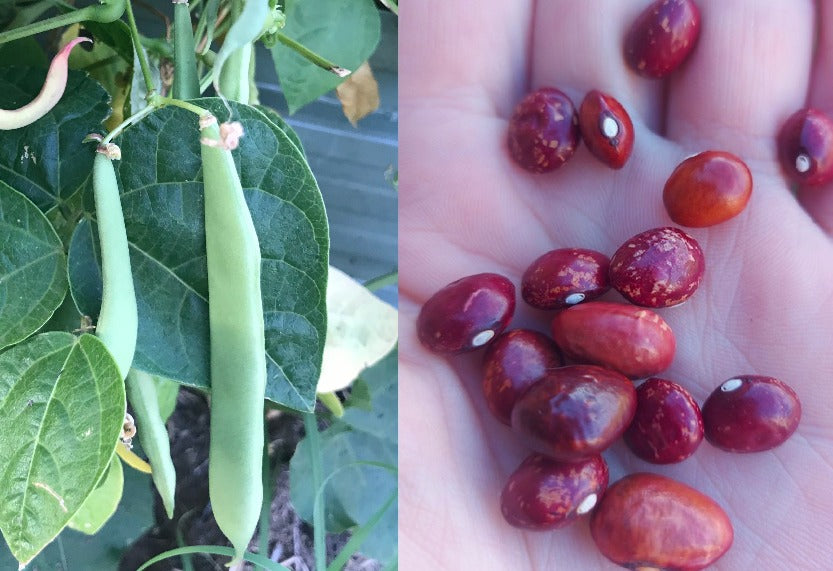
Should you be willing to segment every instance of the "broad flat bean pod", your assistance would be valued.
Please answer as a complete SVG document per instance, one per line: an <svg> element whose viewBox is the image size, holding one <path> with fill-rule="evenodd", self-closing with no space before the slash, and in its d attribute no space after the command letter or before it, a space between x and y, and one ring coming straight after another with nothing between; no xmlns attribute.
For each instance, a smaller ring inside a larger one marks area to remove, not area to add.
<svg viewBox="0 0 833 571"><path fill-rule="evenodd" d="M265 336L260 281L260 252L259 243L231 153L224 145L216 119L210 114L200 118L201 136L201 151L204 185L206 249L208 275L211 385L212 390L209 462L209 496L217 524L233 545L235 552L233 563L240 561L258 522L263 493L261 476L263 441L263 413L266 379Z"/></svg>
<svg viewBox="0 0 833 571"><path fill-rule="evenodd" d="M138 325L137 305L130 263L129 249L116 176L112 162L101 148L94 158L93 175L93 186L101 256L103 288L101 308L96 326L96 333L113 356L123 378L127 376L135 353Z"/></svg>
<svg viewBox="0 0 833 571"><path fill-rule="evenodd" d="M53 58L48 71L44 85L38 95L29 103L17 109L12 110L0 109L0 130L8 130L17 129L28 125L43 117L56 105L63 95L66 86L68 74L68 58L71 51L76 45L82 42L93 41L85 37L79 37L72 40Z"/></svg>

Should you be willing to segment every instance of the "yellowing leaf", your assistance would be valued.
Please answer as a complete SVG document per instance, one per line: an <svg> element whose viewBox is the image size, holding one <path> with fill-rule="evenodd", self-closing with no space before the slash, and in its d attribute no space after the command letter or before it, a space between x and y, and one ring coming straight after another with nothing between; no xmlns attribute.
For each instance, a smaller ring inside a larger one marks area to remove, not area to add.
<svg viewBox="0 0 833 571"><path fill-rule="evenodd" d="M327 292L328 320L321 375L317 387L317 393L333 392L349 386L362 370L378 361L392 350L397 340L397 310L379 299L359 283L340 270L330 265Z"/></svg>
<svg viewBox="0 0 833 571"><path fill-rule="evenodd" d="M337 95L342 104L344 115L355 128L358 121L379 108L380 100L379 96L378 85L367 62L365 62L336 88Z"/></svg>

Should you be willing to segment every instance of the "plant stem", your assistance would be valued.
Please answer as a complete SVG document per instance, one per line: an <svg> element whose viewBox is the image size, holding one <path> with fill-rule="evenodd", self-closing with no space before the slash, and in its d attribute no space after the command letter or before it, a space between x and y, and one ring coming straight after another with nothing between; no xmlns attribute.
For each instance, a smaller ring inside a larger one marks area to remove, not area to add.
<svg viewBox="0 0 833 571"><path fill-rule="evenodd" d="M268 426L264 417L264 433L266 436L264 439L262 476L263 482L263 498L259 526L259 553L268 557L271 506L274 490L272 472L270 468L269 449Z"/></svg>
<svg viewBox="0 0 833 571"><path fill-rule="evenodd" d="M299 54L315 65L340 77L347 77L352 71L337 65L314 52L301 44L290 38L281 32L277 32L277 36L279 41L283 44L293 49Z"/></svg>
<svg viewBox="0 0 833 571"><path fill-rule="evenodd" d="M323 484L323 470L321 452L320 436L318 430L317 419L314 413L303 413L306 436L309 443L311 458L311 467L312 489L318 491ZM314 502L313 520L315 564L317 571L326 571L326 531L324 507L323 497L322 501Z"/></svg>
<svg viewBox="0 0 833 571"><path fill-rule="evenodd" d="M139 61L146 87L148 102L152 98L155 92L155 85L154 85L147 56L142 45L141 38L137 27L132 8L132 2L129 0L126 3L126 11L128 18L128 23L132 39Z"/></svg>
<svg viewBox="0 0 833 571"><path fill-rule="evenodd" d="M92 5L68 13L62 14L0 33L0 44L31 36L57 28L68 26L89 19L95 12L98 7L97 5Z"/></svg>
<svg viewBox="0 0 833 571"><path fill-rule="evenodd" d="M149 105L161 107L169 105L181 108L187 110L200 116L207 115L209 111L194 104L184 101L155 94L150 100Z"/></svg>
<svg viewBox="0 0 833 571"><path fill-rule="evenodd" d="M116 137L121 134L122 131L128 127L156 110L158 107L154 105L149 105L126 119L106 135L101 142L101 144L106 144L112 141Z"/></svg>
<svg viewBox="0 0 833 571"><path fill-rule="evenodd" d="M340 571L347 563L354 552L356 552L393 503L397 500L398 494L396 490L393 493L377 512L362 526L353 532L351 537L327 569L327 571Z"/></svg>
<svg viewBox="0 0 833 571"><path fill-rule="evenodd" d="M398 281L398 272L397 270L372 278L366 282L363 286L372 292L389 285L395 285Z"/></svg>

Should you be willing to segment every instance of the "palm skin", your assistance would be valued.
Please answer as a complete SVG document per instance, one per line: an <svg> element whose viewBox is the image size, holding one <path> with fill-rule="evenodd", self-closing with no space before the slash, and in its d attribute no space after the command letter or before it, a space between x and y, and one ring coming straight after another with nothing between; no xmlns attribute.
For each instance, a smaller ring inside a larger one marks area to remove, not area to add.
<svg viewBox="0 0 833 571"><path fill-rule="evenodd" d="M780 378L795 388L804 407L798 432L779 449L755 454L729 454L704 443L692 457L677 465L655 466L637 459L620 442L605 453L613 481L632 471L652 471L676 478L712 496L729 514L735 529L734 545L712 568L724 570L826 569L833 558L833 317L833 243L827 230L833 227L832 187L791 193L776 160L775 136L782 121L806 102L833 112L831 65L833 14L830 3L789 3L700 1L704 30L691 60L667 83L645 80L627 71L620 54L622 36L646 2L565 1L468 3L440 0L403 8L401 53L401 117L400 321L400 540L402 569L616 569L596 551L585 519L558 532L527 532L507 526L500 513L499 494L507 478L528 452L487 410L480 387L481 352L448 358L429 353L418 342L414 326L420 305L439 288L462 276L488 271L505 274L518 286L525 267L541 253L557 247L587 247L611 255L624 240L645 229L672 224L661 203L664 182L683 157L707 149L726 150L741 156L753 171L754 191L748 207L740 216L713 228L689 230L704 250L708 269L699 291L682 306L659 310L676 334L678 350L671 368L661 376L683 383L700 404L718 384L736 374L764 374ZM621 171L612 171L596 161L583 146L563 168L546 175L527 174L511 162L505 147L506 124L514 104L529 90L545 85L557 86L578 102L593 87L615 95L630 113L637 133L633 156ZM548 331L549 314L519 304L512 326ZM813 59L813 31L820 27L819 56ZM622 300L615 292L604 299Z"/></svg>

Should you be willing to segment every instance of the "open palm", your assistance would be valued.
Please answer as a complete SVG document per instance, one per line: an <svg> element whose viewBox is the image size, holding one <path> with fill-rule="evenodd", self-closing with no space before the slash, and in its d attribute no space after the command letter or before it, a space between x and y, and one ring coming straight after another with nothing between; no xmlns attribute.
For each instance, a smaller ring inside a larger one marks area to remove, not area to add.
<svg viewBox="0 0 833 571"><path fill-rule="evenodd" d="M740 216L714 228L690 230L705 252L707 268L703 284L687 304L659 311L676 333L678 350L671 368L663 376L685 385L700 404L718 384L736 374L771 374L794 387L804 407L798 433L774 451L745 455L722 452L704 443L694 456L675 466L655 466L637 459L620 443L605 453L613 481L632 471L654 471L681 480L713 497L728 512L735 529L735 543L714 569L824 569L833 558L833 244L830 237L833 221L833 187L792 193L777 164L775 138L781 122L806 103L833 112L833 7L830 2L781 2L698 0L703 22L699 45L686 65L665 83L641 79L626 69L621 53L622 37L646 1L565 0L468 2L437 0L404 5L401 56L401 181L400 250L401 281L400 418L401 563L403 569L615 569L595 549L585 520L557 532L526 532L508 526L500 515L499 494L508 476L528 453L508 429L490 415L479 387L482 352L446 359L427 352L417 341L414 324L421 304L436 290L461 276L490 271L506 275L518 286L525 267L546 250L562 247L586 247L611 255L623 241L642 230L671 224L660 199L664 182L683 157L706 149L725 150L744 158L754 175L751 203ZM513 106L528 90L547 85L560 88L577 102L594 87L614 95L628 110L636 127L636 146L628 164L620 171L610 171L581 146L571 161L554 173L532 176L509 161L504 134ZM549 314L519 304L512 326L548 331ZM816 29L820 56L813 53ZM614 291L604 299L622 300Z"/></svg>

